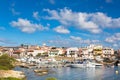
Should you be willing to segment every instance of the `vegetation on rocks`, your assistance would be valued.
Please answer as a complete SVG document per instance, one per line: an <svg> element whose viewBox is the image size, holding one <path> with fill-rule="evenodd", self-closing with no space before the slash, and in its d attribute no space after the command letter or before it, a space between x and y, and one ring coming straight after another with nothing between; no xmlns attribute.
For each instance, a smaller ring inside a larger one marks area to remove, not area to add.
<svg viewBox="0 0 120 80"><path fill-rule="evenodd" d="M26 79L21 79L10 77L6 78L0 78L0 80L24 80Z"/></svg>
<svg viewBox="0 0 120 80"><path fill-rule="evenodd" d="M15 61L15 59L11 57L10 57L6 54L2 54L4 55L0 56L0 70L9 70L13 68L14 68L13 64Z"/></svg>
<svg viewBox="0 0 120 80"><path fill-rule="evenodd" d="M0 80L26 80L22 78L26 78L25 77L24 73L20 71L15 71L10 69L13 69L16 61L15 59L6 54L4 54L0 56Z"/></svg>
<svg viewBox="0 0 120 80"><path fill-rule="evenodd" d="M46 80L57 80L57 79L53 77L48 77L50 78L46 78Z"/></svg>

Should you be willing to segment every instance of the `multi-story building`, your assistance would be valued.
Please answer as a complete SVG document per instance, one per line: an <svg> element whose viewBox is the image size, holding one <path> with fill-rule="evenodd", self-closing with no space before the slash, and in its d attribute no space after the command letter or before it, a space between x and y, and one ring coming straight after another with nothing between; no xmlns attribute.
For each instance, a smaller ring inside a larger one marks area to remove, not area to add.
<svg viewBox="0 0 120 80"><path fill-rule="evenodd" d="M96 55L102 55L102 50L103 46L101 45L95 45L93 49L93 54Z"/></svg>
<svg viewBox="0 0 120 80"><path fill-rule="evenodd" d="M53 48L50 49L52 50L49 50L48 56L54 57L57 56L64 54L64 49L60 48L53 47Z"/></svg>
<svg viewBox="0 0 120 80"><path fill-rule="evenodd" d="M86 48L82 48L82 59L88 59L88 49Z"/></svg>
<svg viewBox="0 0 120 80"><path fill-rule="evenodd" d="M113 48L110 48L106 47L102 49L103 57L112 57L110 56L114 54L114 52Z"/></svg>
<svg viewBox="0 0 120 80"><path fill-rule="evenodd" d="M76 47L71 47L66 49L67 53L67 57L77 57L79 53L79 49Z"/></svg>
<svg viewBox="0 0 120 80"><path fill-rule="evenodd" d="M85 59L94 59L93 52L95 45L89 45L89 46L82 48L82 58Z"/></svg>

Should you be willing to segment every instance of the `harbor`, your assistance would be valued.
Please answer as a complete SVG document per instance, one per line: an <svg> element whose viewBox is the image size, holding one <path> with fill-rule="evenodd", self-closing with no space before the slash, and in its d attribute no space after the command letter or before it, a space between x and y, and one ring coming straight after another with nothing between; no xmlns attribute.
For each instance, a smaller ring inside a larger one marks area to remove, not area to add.
<svg viewBox="0 0 120 80"><path fill-rule="evenodd" d="M75 68L80 67L87 67L85 68L90 67L111 67L118 66L120 65L119 63L120 61L118 60L117 59L110 62L109 60L109 62L103 61L100 62L94 59L80 59L76 58L78 59L72 58L72 57L68 59L67 57L56 57L58 58L54 57L40 58L29 57L25 57L25 58L16 59L18 62L19 63L18 66L25 68L54 68L69 67L77 67Z"/></svg>
<svg viewBox="0 0 120 80"><path fill-rule="evenodd" d="M13 67L11 67L12 70L1 70L1 78L4 77L2 78L8 77L6 78L13 77L14 77L27 80L32 80L34 77L34 80L40 80L38 79L44 80L48 77L54 77L60 80L72 80L72 78L73 78L77 80L81 80L82 79L87 80L87 78L92 79L97 79L97 77L95 77L99 75L101 76L100 80L105 80L109 77L113 77L112 78L111 80L115 78L115 80L117 80L119 73L120 70L119 61L117 61L110 63L99 63L93 60L86 59L84 60L79 60L72 58L70 59L66 58L48 58L41 58L29 57L16 59L9 56L10 55L5 54L5 55L0 56L0 61L5 61L7 62L3 65L2 62L0 65L2 66L6 65L6 67L9 64L5 64L8 62L10 62L10 66L12 64L15 66ZM109 74L108 76L106 75L106 76L103 74ZM73 77L71 78L68 77L71 76ZM5 68L9 68L9 66L8 66L8 67ZM84 77L80 76L83 75ZM63 61L62 59L63 59L65 60ZM9 61L14 61L12 62ZM90 75L91 73L91 77ZM114 77L115 76L117 77Z"/></svg>
<svg viewBox="0 0 120 80"><path fill-rule="evenodd" d="M33 77L35 79L33 80L37 80L41 79L45 80L46 77L55 77L60 80L71 80L73 79L66 76L66 77L62 74L68 75L66 74L70 74L68 76L72 75L75 80L81 80L82 79L87 80L87 78L95 80L100 76L101 76L99 80L111 80L116 79L114 80L119 80L118 77L120 69L120 67L117 63L117 66L112 63L107 63L103 62L105 63L88 62L88 60L86 60L87 63L82 64L84 63L77 62L77 63L76 65L76 61L74 61L70 62L71 60L68 62L70 63L61 61L56 61L55 58L52 58L51 61L48 61L44 59L43 60L41 59L36 59L35 61L33 57L32 60L28 60L30 59L32 58L30 58L25 61L26 60L20 59L19 61L21 60L20 64L16 67L15 66L14 70L21 71L25 73L26 77L28 80L32 80ZM110 74L109 75L110 78L108 78L106 74ZM80 77L83 73L84 75L84 77ZM68 71L64 73L65 70L66 70ZM89 76L91 73L91 77ZM76 78L73 76L77 76ZM40 60L39 62L37 61ZM49 58L48 60L50 60ZM60 76L61 75L63 76ZM77 78L78 76L78 79Z"/></svg>
<svg viewBox="0 0 120 80"><path fill-rule="evenodd" d="M45 80L47 76L48 77L54 77L58 79L59 80L119 80L120 78L120 67L116 67L116 68L114 67L108 68L109 67L105 68L107 67L102 68L104 67L99 68L101 67L97 68L72 68L68 67L54 68L50 68L48 69L52 72L50 72L46 75L37 75L34 71L33 69L30 69L17 67L13 70L23 71L25 73L27 80L34 80L32 79L37 80ZM118 73L115 72L118 71Z"/></svg>
<svg viewBox="0 0 120 80"><path fill-rule="evenodd" d="M120 80L120 8L120 0L0 0L0 80Z"/></svg>
<svg viewBox="0 0 120 80"><path fill-rule="evenodd" d="M1 59L2 63L5 62L2 60L6 58L3 57L7 57L8 60L7 59L5 65L8 61L9 62L9 57L10 59L15 61L14 66L15 64L15 68L12 70L18 71L23 73L22 75L19 73L20 76L24 75L25 79L30 80L40 80L38 79L44 80L48 77L54 77L58 79L59 80L79 80L83 79L86 80L90 79L95 80L100 77L101 75L100 80L107 80L107 78L112 80L115 78L115 80L119 80L117 78L119 74L119 51L118 49L117 53L111 48L105 48L101 45L90 45L85 48L69 47L71 48L52 47L44 45L42 46L31 46L26 48L26 46L21 47L12 47L14 48L8 47L1 47L2 54L1 55ZM4 76L3 74L2 78L7 77L12 76L10 77L15 77L15 75L13 72L14 75ZM110 73L111 69L113 71ZM4 64L3 64L0 65L4 66ZM107 77L112 77L112 79L110 78ZM12 63L11 61L11 63L10 66ZM108 74L110 75L105 75ZM12 69L11 67L10 69ZM17 76L16 78L18 78ZM23 78L22 76L21 78ZM9 69L9 66L8 67ZM65 71L67 72L64 72ZM104 72L105 71L107 72ZM115 76L117 77L114 77Z"/></svg>

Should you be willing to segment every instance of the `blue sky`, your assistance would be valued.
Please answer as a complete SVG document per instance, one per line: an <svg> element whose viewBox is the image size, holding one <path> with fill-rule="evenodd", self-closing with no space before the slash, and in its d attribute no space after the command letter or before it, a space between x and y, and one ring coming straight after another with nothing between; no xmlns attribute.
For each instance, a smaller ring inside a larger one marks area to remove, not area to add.
<svg viewBox="0 0 120 80"><path fill-rule="evenodd" d="M91 44L101 44L105 46L112 47L116 49L120 48L120 4L119 6L120 1L118 0L1 0L0 3L0 46L16 46L22 44L39 45L43 45L41 44L45 43L50 46L63 46L68 47L75 46L79 47L84 46Z"/></svg>

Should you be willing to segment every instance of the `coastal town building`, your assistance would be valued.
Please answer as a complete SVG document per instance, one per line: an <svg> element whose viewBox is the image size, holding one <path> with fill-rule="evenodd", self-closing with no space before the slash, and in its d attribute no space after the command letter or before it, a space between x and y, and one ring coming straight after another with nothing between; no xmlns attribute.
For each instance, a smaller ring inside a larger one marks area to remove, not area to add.
<svg viewBox="0 0 120 80"><path fill-rule="evenodd" d="M2 47L0 47L0 57L2 54Z"/></svg>
<svg viewBox="0 0 120 80"><path fill-rule="evenodd" d="M66 52L67 56L68 57L77 57L79 53L79 49L76 47L69 47L71 48L67 48L66 50L67 54Z"/></svg>
<svg viewBox="0 0 120 80"><path fill-rule="evenodd" d="M112 57L110 56L114 54L114 52L113 48L110 48L106 47L102 49L103 55L103 57Z"/></svg>
<svg viewBox="0 0 120 80"><path fill-rule="evenodd" d="M82 56L82 59L96 59L97 57L97 59L100 58L101 58L102 52L102 45L97 45L91 44L91 45L81 48L82 50L82 54L81 52Z"/></svg>
<svg viewBox="0 0 120 80"><path fill-rule="evenodd" d="M64 54L64 50L62 48L58 48L54 47L52 48L50 49L52 50L49 50L48 56L55 57L56 56L60 56L60 55Z"/></svg>
<svg viewBox="0 0 120 80"><path fill-rule="evenodd" d="M88 49L86 48L82 48L82 59L87 59L88 57Z"/></svg>
<svg viewBox="0 0 120 80"><path fill-rule="evenodd" d="M103 46L101 45L95 45L93 49L93 54L96 55L102 55L102 50Z"/></svg>
<svg viewBox="0 0 120 80"><path fill-rule="evenodd" d="M114 54L114 49L109 47L104 47L101 45L96 45L92 44L88 46L80 48L74 47L62 48L64 47L56 47L46 46L46 44L41 45L43 46L33 45L28 45L24 46L24 45L16 47L0 47L0 55L4 54L8 54L9 55L17 58L28 57L32 56L33 57L38 57L39 54L39 57L44 57L42 56L51 57L57 57L55 56L62 57L71 57L81 59L95 59L99 61L103 60L103 58L104 58L108 57L106 58L115 57L113 56Z"/></svg>

